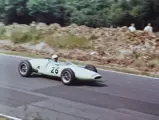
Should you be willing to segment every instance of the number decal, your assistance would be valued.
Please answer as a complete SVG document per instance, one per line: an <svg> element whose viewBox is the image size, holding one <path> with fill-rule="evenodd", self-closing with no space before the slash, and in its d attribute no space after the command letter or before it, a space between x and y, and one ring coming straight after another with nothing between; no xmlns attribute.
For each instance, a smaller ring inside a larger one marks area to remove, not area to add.
<svg viewBox="0 0 159 120"><path fill-rule="evenodd" d="M51 73L52 73L58 74L59 70L58 72L59 67L55 68L54 66L51 71Z"/></svg>
<svg viewBox="0 0 159 120"><path fill-rule="evenodd" d="M55 69L55 73L58 74L58 71L59 67Z"/></svg>
<svg viewBox="0 0 159 120"><path fill-rule="evenodd" d="M55 67L53 67L51 71L51 73L55 73L54 72Z"/></svg>

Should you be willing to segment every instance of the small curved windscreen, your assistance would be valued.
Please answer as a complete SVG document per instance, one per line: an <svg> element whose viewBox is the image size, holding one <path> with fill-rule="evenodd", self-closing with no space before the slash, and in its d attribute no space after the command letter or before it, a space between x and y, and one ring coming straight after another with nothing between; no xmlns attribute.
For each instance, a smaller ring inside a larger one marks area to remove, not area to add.
<svg viewBox="0 0 159 120"><path fill-rule="evenodd" d="M68 65L73 65L73 63L68 61L65 61L65 64Z"/></svg>

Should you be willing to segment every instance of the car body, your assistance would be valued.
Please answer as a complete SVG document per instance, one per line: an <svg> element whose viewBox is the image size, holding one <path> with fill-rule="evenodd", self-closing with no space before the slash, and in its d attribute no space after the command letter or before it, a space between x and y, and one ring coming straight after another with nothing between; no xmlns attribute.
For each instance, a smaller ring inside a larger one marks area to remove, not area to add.
<svg viewBox="0 0 159 120"><path fill-rule="evenodd" d="M72 63L73 62L56 62L49 58L38 58L40 59L35 59L25 60L21 61L18 68L20 75L24 77L28 77L32 73L34 72L50 76L56 77L60 77L63 83L67 85L74 83L76 80L80 80L95 81L101 78L102 77L98 72L96 68L92 65L87 65L84 67L82 67Z"/></svg>

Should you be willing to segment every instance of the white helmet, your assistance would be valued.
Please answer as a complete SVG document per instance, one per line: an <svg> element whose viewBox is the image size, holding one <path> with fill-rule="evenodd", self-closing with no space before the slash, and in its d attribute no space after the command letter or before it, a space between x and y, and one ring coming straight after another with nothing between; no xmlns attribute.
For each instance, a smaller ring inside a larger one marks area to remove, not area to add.
<svg viewBox="0 0 159 120"><path fill-rule="evenodd" d="M53 59L58 58L58 57L55 53L51 58Z"/></svg>

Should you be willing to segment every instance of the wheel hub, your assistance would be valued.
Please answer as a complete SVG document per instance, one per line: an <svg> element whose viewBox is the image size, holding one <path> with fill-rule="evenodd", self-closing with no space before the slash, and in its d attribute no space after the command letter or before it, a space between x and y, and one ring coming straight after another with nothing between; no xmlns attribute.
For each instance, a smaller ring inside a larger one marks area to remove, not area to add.
<svg viewBox="0 0 159 120"><path fill-rule="evenodd" d="M27 71L27 65L24 63L20 65L20 72L21 74L25 74Z"/></svg>
<svg viewBox="0 0 159 120"><path fill-rule="evenodd" d="M69 72L67 72L67 71L63 73L62 78L64 82L69 82L71 80L71 76Z"/></svg>

